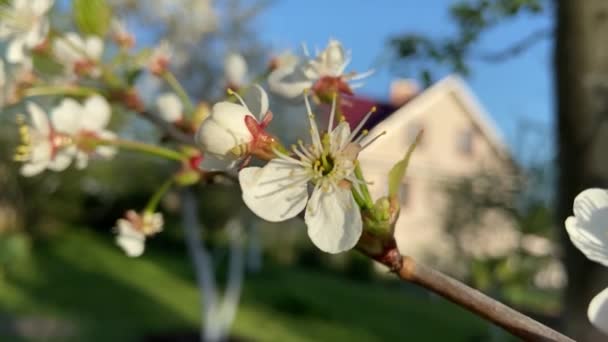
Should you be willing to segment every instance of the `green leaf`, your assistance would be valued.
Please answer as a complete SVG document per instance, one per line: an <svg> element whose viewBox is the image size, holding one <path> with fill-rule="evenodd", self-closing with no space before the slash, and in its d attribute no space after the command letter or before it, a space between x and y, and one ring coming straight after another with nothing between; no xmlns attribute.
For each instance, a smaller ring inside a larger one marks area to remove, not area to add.
<svg viewBox="0 0 608 342"><path fill-rule="evenodd" d="M423 135L423 131L421 130L416 137L414 141L410 146L407 151L403 159L397 163L393 166L389 173L388 181L389 197L398 197L399 188L408 166L410 158L412 154Z"/></svg>
<svg viewBox="0 0 608 342"><path fill-rule="evenodd" d="M63 73L64 67L48 55L38 54L33 54L32 57L33 65L36 72L42 75L51 77L52 76L58 76Z"/></svg>
<svg viewBox="0 0 608 342"><path fill-rule="evenodd" d="M73 4L74 18L76 25L82 33L100 36L101 37L105 36L110 27L111 15L112 17L111 9L106 0L74 0Z"/></svg>

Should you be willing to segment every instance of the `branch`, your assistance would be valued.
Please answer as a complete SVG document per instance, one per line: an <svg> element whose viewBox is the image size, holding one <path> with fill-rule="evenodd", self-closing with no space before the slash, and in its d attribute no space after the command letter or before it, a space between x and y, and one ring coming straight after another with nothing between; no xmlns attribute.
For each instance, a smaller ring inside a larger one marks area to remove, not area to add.
<svg viewBox="0 0 608 342"><path fill-rule="evenodd" d="M402 280L416 284L441 296L485 319L501 327L516 336L526 341L542 341L573 342L574 340L509 307L462 283L438 271L418 263L410 257L400 255L396 249L392 249L381 258L374 258L387 266Z"/></svg>
<svg viewBox="0 0 608 342"><path fill-rule="evenodd" d="M483 61L496 63L497 62L502 62L512 57L514 57L526 51L537 43L546 39L547 38L552 36L554 31L553 28L542 28L534 31L519 41L508 47L500 51L488 52L480 54L477 57Z"/></svg>

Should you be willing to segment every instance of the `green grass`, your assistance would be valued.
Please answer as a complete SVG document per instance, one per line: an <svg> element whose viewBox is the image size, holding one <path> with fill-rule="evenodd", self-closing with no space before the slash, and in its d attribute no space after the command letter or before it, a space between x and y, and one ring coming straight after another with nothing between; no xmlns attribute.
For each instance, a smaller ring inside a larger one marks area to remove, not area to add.
<svg viewBox="0 0 608 342"><path fill-rule="evenodd" d="M75 326L72 341L138 341L146 334L197 329L199 319L198 296L186 255L180 256L149 253L138 259L128 259L114 245L111 240L85 231L73 230L35 249L33 260L19 267L13 276L0 280L0 308L7 317L23 317L38 316L59 318ZM472 341L487 340L488 327L485 323L458 307L420 291L383 284L356 283L335 275L299 269L269 267L260 273L248 276L233 333L257 341L421 341L425 340L450 341ZM17 340L5 334L0 340Z"/></svg>

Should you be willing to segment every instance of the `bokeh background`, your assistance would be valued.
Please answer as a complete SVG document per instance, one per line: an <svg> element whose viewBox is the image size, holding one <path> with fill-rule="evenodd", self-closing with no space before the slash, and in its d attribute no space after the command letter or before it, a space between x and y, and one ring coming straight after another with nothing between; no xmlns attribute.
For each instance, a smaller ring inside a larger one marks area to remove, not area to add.
<svg viewBox="0 0 608 342"><path fill-rule="evenodd" d="M573 249L564 234L563 223L575 195L588 186L605 186L608 175L603 138L608 133L602 123L607 111L605 71L608 66L605 43L608 5L601 1L498 0L380 1L213 0L110 0L115 12L137 36L137 48L153 45L166 38L175 47L174 69L193 97L199 100L219 98L224 90L223 65L226 54L237 51L246 57L251 75L261 74L273 57L289 49L300 54L302 42L311 50L324 47L330 37L340 40L353 54L350 70L375 72L356 93L362 104L385 105L387 117L400 114L403 130L391 134L396 151L407 147L411 127L426 129L425 142L412 160L413 174L402 187L404 223L408 217L432 217L398 228L401 250L582 341L599 341L602 337L586 322L586 305L607 280L605 275ZM112 227L127 208L140 208L172 169L164 162L124 152L113 161L95 163L84 172L73 170L23 179L11 157L18 140L13 111L0 114L0 339L10 341L151 341L196 340L200 318L199 295L182 233L179 194L171 192L161 203L168 223L164 232L150 241L144 256L132 260L113 243ZM355 252L335 256L322 254L309 242L303 222L264 223L248 215L243 292L230 337L236 341L384 341L388 340L511 341L512 336L427 291L394 280L387 272ZM219 286L224 284L230 256L224 227L232 213L244 210L237 187L219 184L197 189L204 239L213 257ZM300 106L272 97L273 132L293 142L303 130L304 117ZM113 124L121 135L148 140L160 139L149 124L115 112ZM71 30L70 0L58 0L52 16L53 25ZM145 100L152 103L163 87L156 79L143 77L137 85ZM445 101L439 121L436 111L416 107L430 91L438 92ZM464 137L455 131L452 140L432 134L445 131L451 117L471 128ZM472 100L477 104L451 110L450 102ZM480 128L480 121L496 123L491 136ZM400 111L422 111L414 122ZM455 88L440 88L448 79Z"/></svg>

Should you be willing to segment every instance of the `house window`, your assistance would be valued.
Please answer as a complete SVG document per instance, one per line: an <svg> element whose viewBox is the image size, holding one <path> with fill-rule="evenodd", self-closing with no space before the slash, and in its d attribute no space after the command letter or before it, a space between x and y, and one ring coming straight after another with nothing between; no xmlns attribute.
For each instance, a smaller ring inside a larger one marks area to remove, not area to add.
<svg viewBox="0 0 608 342"><path fill-rule="evenodd" d="M401 207L405 207L407 206L411 199L411 188L409 184L410 183L403 182L405 183L402 183L399 190L400 202Z"/></svg>
<svg viewBox="0 0 608 342"><path fill-rule="evenodd" d="M424 135L421 139L417 147L421 147L422 146L425 139L424 138L427 134L426 130L424 126L421 122L413 122L408 125L407 130L406 142L408 146L412 144L415 140L418 134L424 129L425 131Z"/></svg>
<svg viewBox="0 0 608 342"><path fill-rule="evenodd" d="M459 134L457 138L457 148L459 153L466 156L469 156L473 154L473 146L474 142L475 132L472 128L463 129Z"/></svg>

